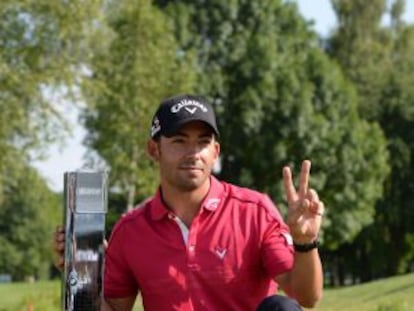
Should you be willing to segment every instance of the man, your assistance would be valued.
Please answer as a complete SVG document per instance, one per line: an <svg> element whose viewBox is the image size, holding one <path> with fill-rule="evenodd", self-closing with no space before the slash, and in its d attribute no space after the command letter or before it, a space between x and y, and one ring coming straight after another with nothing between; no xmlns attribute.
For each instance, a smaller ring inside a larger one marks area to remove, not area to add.
<svg viewBox="0 0 414 311"><path fill-rule="evenodd" d="M258 192L219 181L210 174L220 152L219 134L213 109L206 100L198 96L182 95L167 99L161 103L153 119L150 138L147 147L149 156L159 165L160 186L154 197L144 203L142 207L124 216L114 227L105 256L104 281L104 304L101 310L132 310L138 291L142 295L144 307L146 311L229 310L241 311L266 310L300 310L298 303L305 307L313 307L322 295L323 281L322 267L317 248L317 240L325 207L315 191L308 188L310 161L303 162L301 171L299 189L294 188L290 167L283 168L283 179L289 208L286 226L275 206L267 196ZM275 295L277 285L290 297L296 300ZM61 235L55 239L55 248L61 250Z"/></svg>

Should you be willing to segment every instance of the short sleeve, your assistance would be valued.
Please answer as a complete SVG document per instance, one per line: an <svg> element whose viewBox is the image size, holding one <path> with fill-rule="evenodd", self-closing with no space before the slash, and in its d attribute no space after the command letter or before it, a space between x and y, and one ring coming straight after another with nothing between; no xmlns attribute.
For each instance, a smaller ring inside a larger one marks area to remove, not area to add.
<svg viewBox="0 0 414 311"><path fill-rule="evenodd" d="M134 277L133 271L131 269L126 257L126 251L125 242L128 241L126 229L121 226L126 224L121 222L114 229L111 236L105 256L104 275L104 283L103 292L105 298L120 298L134 296L138 293L138 285Z"/></svg>
<svg viewBox="0 0 414 311"><path fill-rule="evenodd" d="M262 259L263 265L269 276L272 278L289 271L293 268L294 258L293 242L288 227L285 223L279 211L267 195L263 199L261 202L261 206L264 210L264 212L261 216L262 227L264 231L262 240L261 249Z"/></svg>

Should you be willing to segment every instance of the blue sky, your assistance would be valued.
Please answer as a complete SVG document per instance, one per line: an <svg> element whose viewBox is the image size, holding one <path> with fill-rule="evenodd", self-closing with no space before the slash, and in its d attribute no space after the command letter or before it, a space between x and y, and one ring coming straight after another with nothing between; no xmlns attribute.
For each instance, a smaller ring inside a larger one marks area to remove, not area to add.
<svg viewBox="0 0 414 311"><path fill-rule="evenodd" d="M323 36L326 36L329 32L334 27L336 22L336 18L333 11L329 0L296 0L300 11L305 18L309 20L315 21L314 28L317 32ZM405 9L405 13L403 19L410 23L414 22L414 0L405 0L406 5Z"/></svg>
<svg viewBox="0 0 414 311"><path fill-rule="evenodd" d="M65 142L63 148L56 145L51 146L48 152L49 157L45 161L33 163L47 180L51 188L56 191L63 190L63 172L74 171L83 167L83 155L86 151L81 142L85 132L76 122L76 112L70 113L70 118L73 124L73 133ZM329 32L334 27L336 20L329 0L297 0L299 10L306 19L314 21L314 30L325 37ZM414 22L414 0L406 0L406 12L404 16L405 21Z"/></svg>
<svg viewBox="0 0 414 311"><path fill-rule="evenodd" d="M336 19L329 0L297 0L299 10L306 19L314 21L314 28L317 32L323 36L326 36L329 32L335 25Z"/></svg>

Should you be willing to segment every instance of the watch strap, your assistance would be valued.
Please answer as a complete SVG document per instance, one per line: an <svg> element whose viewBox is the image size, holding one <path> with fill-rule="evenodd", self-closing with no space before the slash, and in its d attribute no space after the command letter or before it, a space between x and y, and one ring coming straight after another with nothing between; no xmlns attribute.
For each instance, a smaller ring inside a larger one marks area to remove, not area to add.
<svg viewBox="0 0 414 311"><path fill-rule="evenodd" d="M319 244L319 241L317 240L314 241L310 243L302 244L293 243L294 248L295 252L305 253L310 251L316 248L318 248Z"/></svg>

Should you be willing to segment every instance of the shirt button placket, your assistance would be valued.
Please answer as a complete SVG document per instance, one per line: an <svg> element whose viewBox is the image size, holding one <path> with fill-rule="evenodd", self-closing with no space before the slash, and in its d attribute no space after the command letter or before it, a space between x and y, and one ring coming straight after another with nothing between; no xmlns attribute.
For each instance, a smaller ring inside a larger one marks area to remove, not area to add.
<svg viewBox="0 0 414 311"><path fill-rule="evenodd" d="M188 262L188 266L190 270L194 270L197 269L196 258L196 241L198 225L198 217L196 217L193 221L192 225L190 227L189 233L187 250Z"/></svg>

